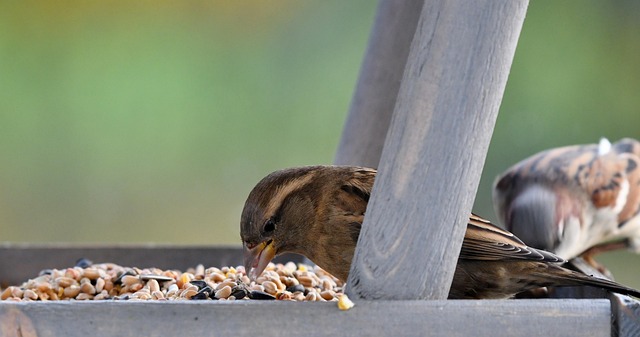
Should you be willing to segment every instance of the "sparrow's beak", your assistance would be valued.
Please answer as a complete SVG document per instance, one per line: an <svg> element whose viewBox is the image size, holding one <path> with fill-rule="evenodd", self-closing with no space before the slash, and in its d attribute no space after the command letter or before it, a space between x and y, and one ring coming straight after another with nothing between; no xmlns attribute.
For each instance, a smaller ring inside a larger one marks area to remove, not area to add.
<svg viewBox="0 0 640 337"><path fill-rule="evenodd" d="M271 260L275 257L276 253L273 240L268 240L256 245L250 246L245 243L243 244L244 250L244 265L250 279L255 280L259 276L260 276Z"/></svg>

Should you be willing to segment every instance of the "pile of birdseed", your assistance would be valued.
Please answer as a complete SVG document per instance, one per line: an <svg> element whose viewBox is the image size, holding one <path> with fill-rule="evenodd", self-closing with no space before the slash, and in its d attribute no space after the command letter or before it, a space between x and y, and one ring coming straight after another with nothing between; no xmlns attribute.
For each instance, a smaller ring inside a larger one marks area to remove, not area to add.
<svg viewBox="0 0 640 337"><path fill-rule="evenodd" d="M143 269L120 266L112 263L78 265L72 268L43 270L36 278L28 280L19 286L11 286L1 291L0 299L10 301L81 300L248 300L337 301L343 292L343 283L320 268L290 262L285 264L276 264L270 263L261 276L254 281L249 279L243 266L215 268L205 268L201 264L184 272L151 268Z"/></svg>

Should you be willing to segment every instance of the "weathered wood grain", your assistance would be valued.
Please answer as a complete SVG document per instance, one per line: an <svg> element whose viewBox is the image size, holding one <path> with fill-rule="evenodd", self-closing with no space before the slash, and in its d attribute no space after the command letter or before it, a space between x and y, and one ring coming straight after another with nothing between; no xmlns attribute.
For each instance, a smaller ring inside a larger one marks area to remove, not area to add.
<svg viewBox="0 0 640 337"><path fill-rule="evenodd" d="M476 191L527 6L528 0L480 0L471 2L462 0L434 0L425 2L411 48L388 135L385 143L373 192L350 273L348 293L355 298L378 299L443 299L447 297L463 235Z"/></svg>
<svg viewBox="0 0 640 337"><path fill-rule="evenodd" d="M0 335L7 337L22 336L185 336L364 336L496 336L527 337L536 336L597 337L608 336L610 331L610 309L608 300L508 300L504 301L357 301L354 308L346 312L338 310L335 303L255 302L244 301L216 302L112 302L105 301L73 302L0 302Z"/></svg>
<svg viewBox="0 0 640 337"><path fill-rule="evenodd" d="M366 51L360 71L358 81L344 127L334 163L340 165L354 165L377 168L393 111L410 47L424 0L408 0L404 1L386 0L380 0Z"/></svg>
<svg viewBox="0 0 640 337"><path fill-rule="evenodd" d="M640 336L640 301L627 296L611 293L609 297L611 301L611 308L613 317L612 326L612 331L611 335L617 337L627 337Z"/></svg>

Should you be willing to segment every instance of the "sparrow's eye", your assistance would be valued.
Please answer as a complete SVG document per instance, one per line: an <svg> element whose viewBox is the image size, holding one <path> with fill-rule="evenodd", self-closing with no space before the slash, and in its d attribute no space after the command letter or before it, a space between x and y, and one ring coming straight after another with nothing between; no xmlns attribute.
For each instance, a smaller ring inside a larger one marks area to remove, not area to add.
<svg viewBox="0 0 640 337"><path fill-rule="evenodd" d="M265 233L269 233L274 231L275 229L275 222L273 218L270 218L270 219L266 221L263 227L263 232Z"/></svg>

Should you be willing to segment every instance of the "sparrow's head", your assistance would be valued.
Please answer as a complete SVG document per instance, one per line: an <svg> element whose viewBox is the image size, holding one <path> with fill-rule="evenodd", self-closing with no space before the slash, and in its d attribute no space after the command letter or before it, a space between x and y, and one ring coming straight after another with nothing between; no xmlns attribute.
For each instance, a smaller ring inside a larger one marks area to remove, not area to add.
<svg viewBox="0 0 640 337"><path fill-rule="evenodd" d="M286 252L297 252L302 240L306 238L305 229L309 227L314 218L316 200L313 196L314 191L309 189L309 184L313 182L318 167L300 167L273 172L261 180L250 193L244 207L241 217L241 234L244 250L244 264L250 276L254 278L260 275L269 262L278 254Z"/></svg>
<svg viewBox="0 0 640 337"><path fill-rule="evenodd" d="M267 265L276 255L287 252L297 253L305 256L334 275L343 277L347 274L360 229L376 170L344 166L309 166L286 169L271 173L260 181L249 194L242 213L240 227L244 250L244 264L250 277L255 278L260 275Z"/></svg>

